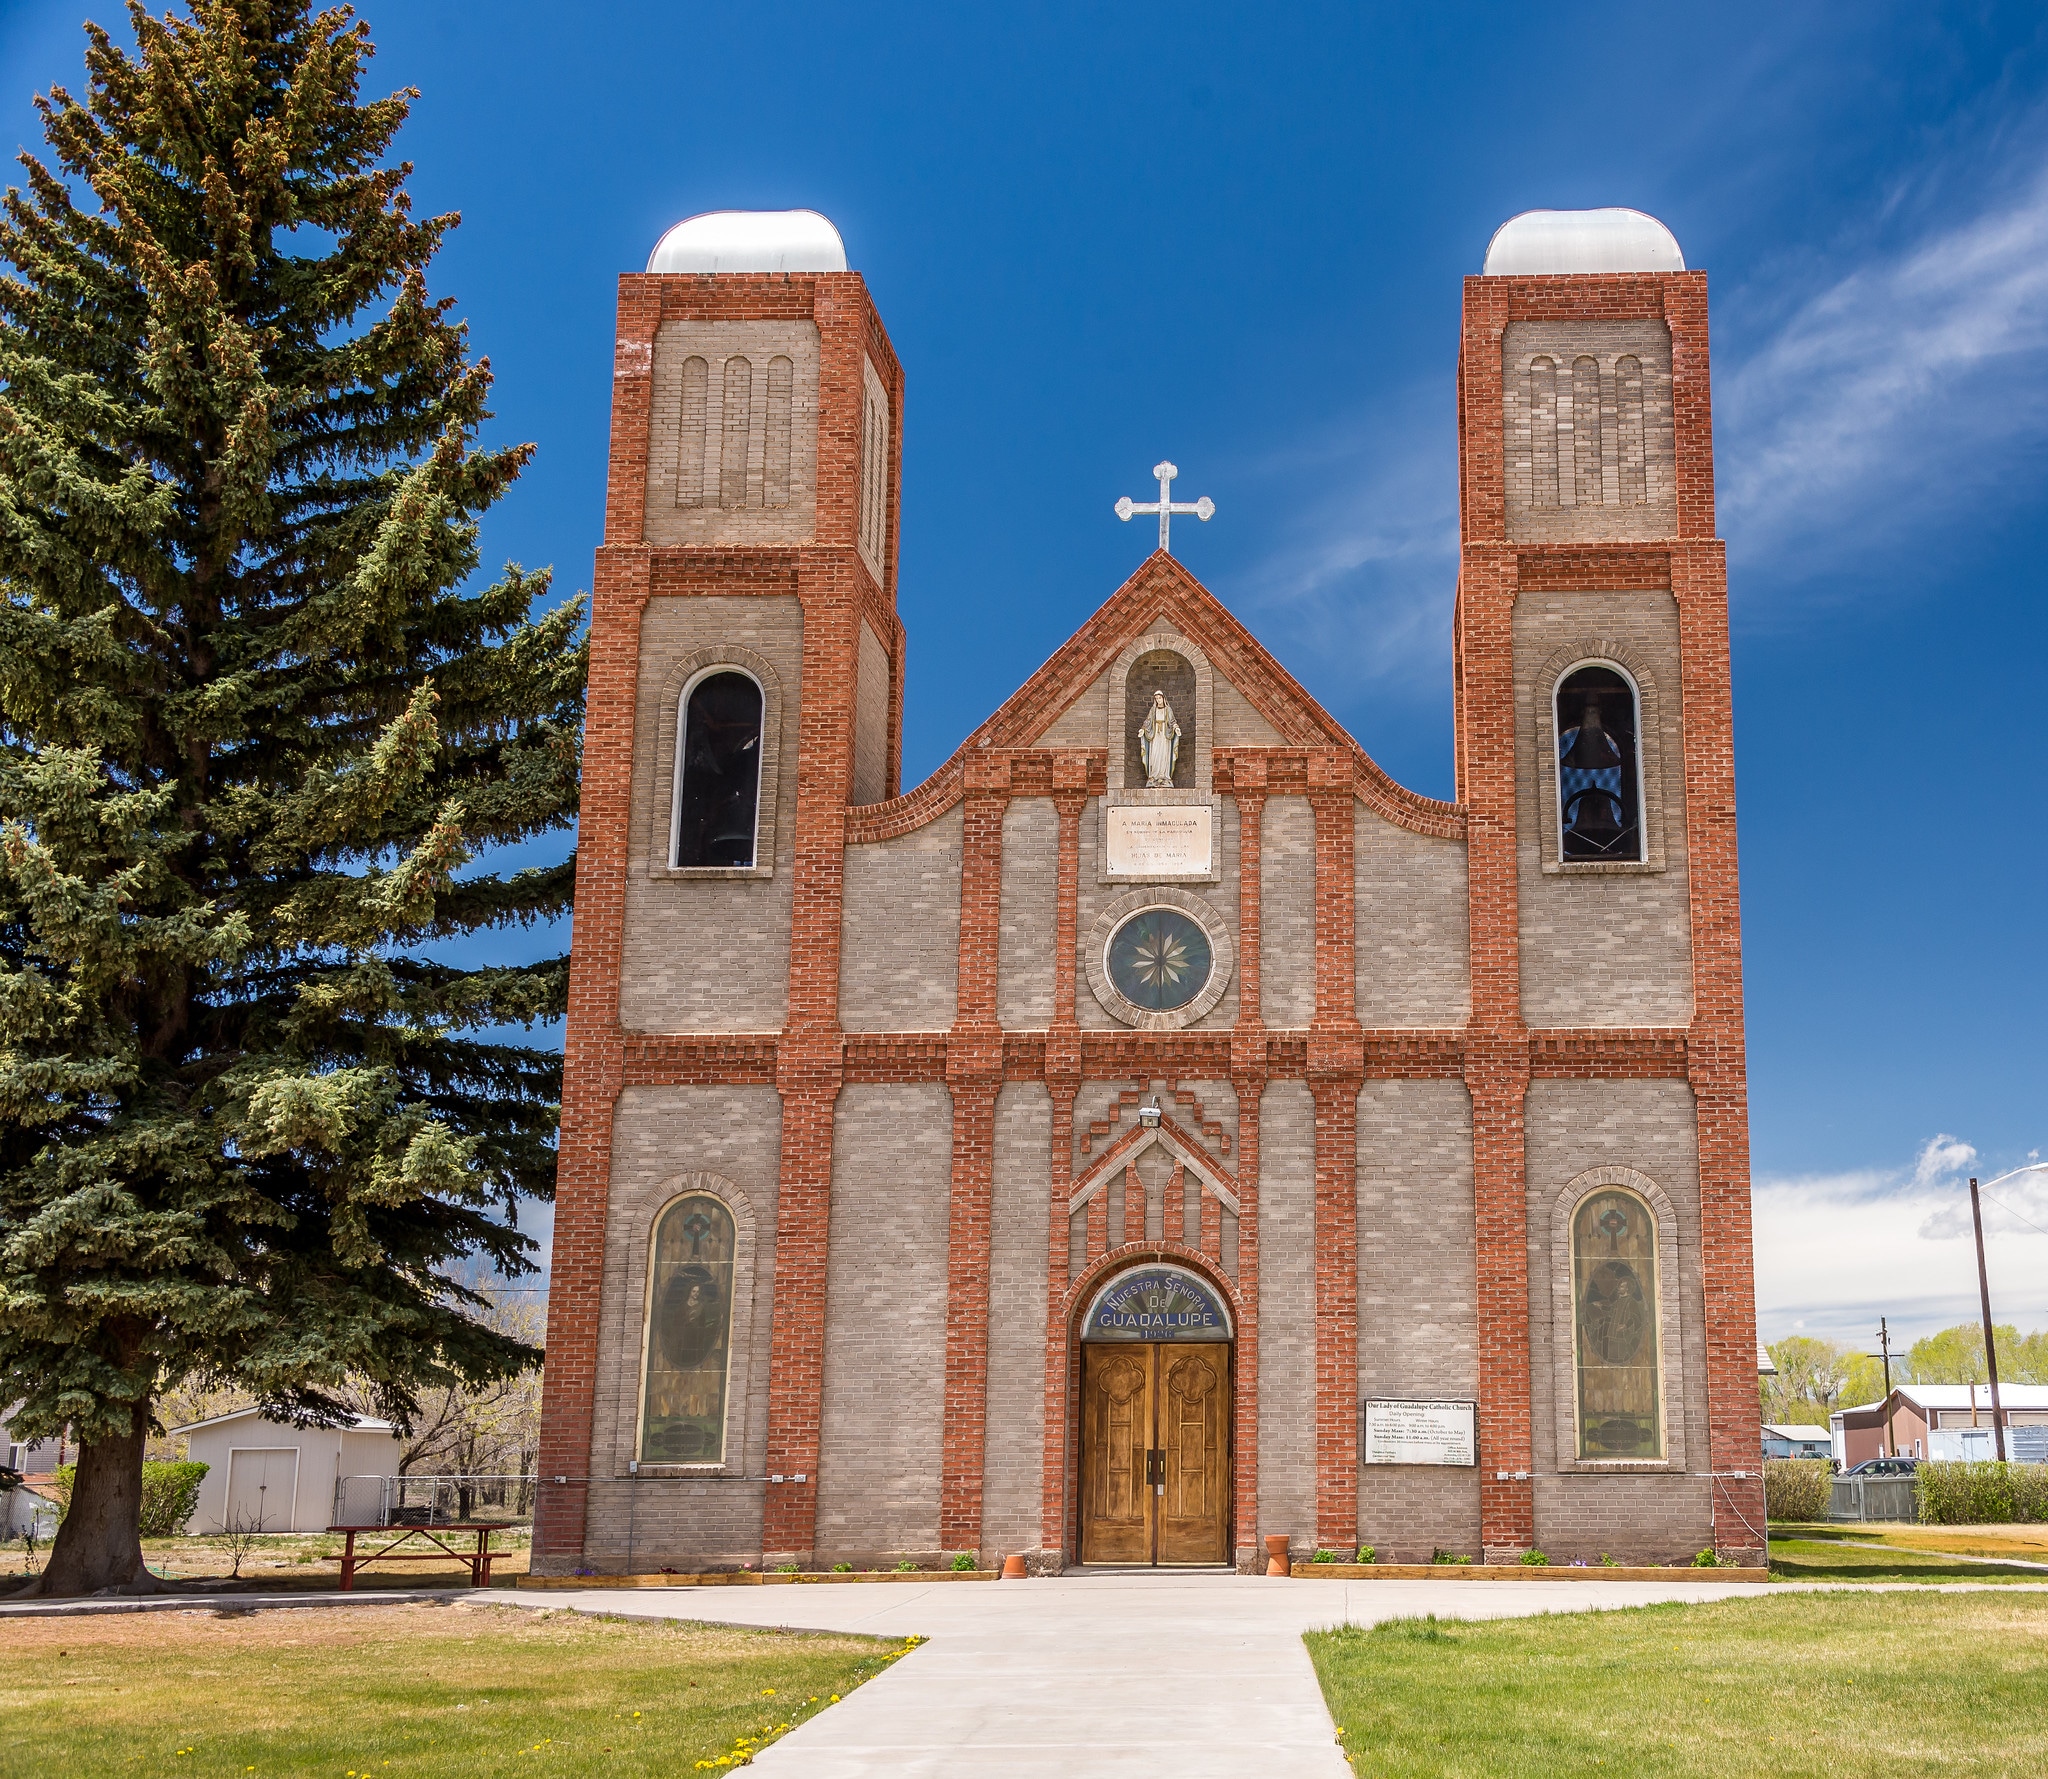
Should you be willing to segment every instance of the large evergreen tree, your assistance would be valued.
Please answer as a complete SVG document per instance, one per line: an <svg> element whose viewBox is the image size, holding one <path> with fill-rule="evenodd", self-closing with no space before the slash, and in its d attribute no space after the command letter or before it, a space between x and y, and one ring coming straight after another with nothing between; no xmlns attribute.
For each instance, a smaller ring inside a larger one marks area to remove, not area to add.
<svg viewBox="0 0 2048 1779"><path fill-rule="evenodd" d="M491 854L574 821L584 658L577 605L535 616L544 575L474 589L477 517L507 490L531 449L479 447L490 376L424 274L454 215L415 221L389 149L415 95L358 98L372 44L350 13L286 0L200 0L191 16L153 19L131 0L133 56L88 25L89 96L40 99L52 164L32 158L0 221L0 626L0 1392L31 1436L72 1427L81 1451L72 1504L45 1574L49 1592L149 1587L137 1537L140 1461L155 1399L187 1376L234 1382L299 1421L337 1420L345 1381L403 1423L424 1389L514 1375L538 1355L469 1315L478 1268L530 1269L513 1209L552 1190L559 1057L491 1036L562 1010L567 961L462 970L430 959L436 943L562 915L573 864L493 872Z"/></svg>

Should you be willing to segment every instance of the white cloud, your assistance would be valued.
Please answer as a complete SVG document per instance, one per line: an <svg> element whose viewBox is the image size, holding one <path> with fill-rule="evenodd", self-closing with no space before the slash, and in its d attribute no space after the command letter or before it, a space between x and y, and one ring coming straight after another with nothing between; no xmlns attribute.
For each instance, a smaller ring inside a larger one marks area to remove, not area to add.
<svg viewBox="0 0 2048 1779"><path fill-rule="evenodd" d="M1324 660L1336 649L1350 678L1370 681L1423 670L1434 688L1447 661L1458 552L1455 443L1444 431L1441 388L1418 385L1376 405L1367 423L1336 426L1246 466L1253 480L1280 483L1299 491L1276 499L1273 535L1281 541L1245 573L1241 609L1279 653L1297 638Z"/></svg>
<svg viewBox="0 0 2048 1779"><path fill-rule="evenodd" d="M1980 1315L1966 1183L1970 1171L1984 1172L1975 1147L1946 1133L1928 1140L1908 1167L1757 1180L1752 1191L1759 1328L1766 1342L1794 1330L1869 1346L1884 1315L1898 1344ZM2048 1236L2028 1227L2027 1219L2048 1229L2048 1175L2036 1173L2004 1182L1984 1211L1994 1316L2029 1330L2048 1322Z"/></svg>
<svg viewBox="0 0 2048 1779"><path fill-rule="evenodd" d="M1900 526L1959 516L1972 497L2036 471L2031 448L2048 437L2048 175L2032 142L2002 179L1988 182L2003 195L1963 216L1947 211L1903 246L1871 258L1793 305L1789 317L1762 344L1716 378L1721 526L1738 558L1799 556L1802 546L1838 553L1845 533L1859 525L1873 541Z"/></svg>

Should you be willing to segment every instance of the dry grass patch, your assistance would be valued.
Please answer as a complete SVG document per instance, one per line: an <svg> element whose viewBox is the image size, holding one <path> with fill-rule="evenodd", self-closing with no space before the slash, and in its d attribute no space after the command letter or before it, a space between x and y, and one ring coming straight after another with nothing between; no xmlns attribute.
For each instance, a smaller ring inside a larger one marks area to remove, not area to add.
<svg viewBox="0 0 2048 1779"><path fill-rule="evenodd" d="M1584 1773L1730 1779L1763 1773L1813 1779L1858 1779L1909 1771L1998 1775L2048 1771L2048 1596L2002 1590L1965 1594L1816 1593L1480 1622L1408 1619L1310 1634L1308 1647L1355 1772L1418 1779L1542 1779Z"/></svg>
<svg viewBox="0 0 2048 1779"><path fill-rule="evenodd" d="M689 1773L772 1740L903 1655L909 1646L861 1637L749 1630L502 1607L412 1605L374 1608L167 1612L101 1617L4 1621L10 1660L0 1672L0 1774L357 1775L359 1779L460 1779L505 1773Z"/></svg>

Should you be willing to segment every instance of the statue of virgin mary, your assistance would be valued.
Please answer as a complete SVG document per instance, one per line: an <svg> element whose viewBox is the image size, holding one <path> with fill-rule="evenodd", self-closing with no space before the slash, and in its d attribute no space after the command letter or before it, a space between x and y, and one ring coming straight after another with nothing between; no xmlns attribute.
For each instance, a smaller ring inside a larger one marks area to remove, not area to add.
<svg viewBox="0 0 2048 1779"><path fill-rule="evenodd" d="M1146 774L1146 788L1172 788L1182 731L1162 691L1155 691L1153 702L1137 732L1138 746Z"/></svg>

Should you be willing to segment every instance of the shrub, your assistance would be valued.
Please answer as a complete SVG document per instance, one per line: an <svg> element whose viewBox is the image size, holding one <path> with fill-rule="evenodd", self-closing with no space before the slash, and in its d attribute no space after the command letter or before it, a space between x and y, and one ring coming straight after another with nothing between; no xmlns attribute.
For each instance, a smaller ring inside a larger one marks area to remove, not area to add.
<svg viewBox="0 0 2048 1779"><path fill-rule="evenodd" d="M142 1468L140 1531L142 1537L173 1537L183 1533L196 1508L200 1486L210 1466L197 1460L172 1462L145 1462Z"/></svg>
<svg viewBox="0 0 2048 1779"><path fill-rule="evenodd" d="M1447 1565L1469 1565L1473 1562L1470 1556L1456 1553L1439 1548L1434 1548L1431 1560L1432 1564Z"/></svg>
<svg viewBox="0 0 2048 1779"><path fill-rule="evenodd" d="M1916 1473L1918 1516L1922 1523L1941 1524L2019 1523L2048 1523L2048 1465L1983 1462L1922 1462Z"/></svg>
<svg viewBox="0 0 2048 1779"><path fill-rule="evenodd" d="M1358 1549L1354 1561L1361 1565L1371 1565L1376 1563L1376 1547L1370 1544L1362 1544Z"/></svg>
<svg viewBox="0 0 2048 1779"><path fill-rule="evenodd" d="M1829 1507L1832 1471L1829 1461L1818 1459L1770 1459L1763 1463L1767 1518L1772 1521L1810 1522L1825 1519Z"/></svg>
<svg viewBox="0 0 2048 1779"><path fill-rule="evenodd" d="M963 1552L956 1555L952 1560L950 1567L954 1572L970 1572L975 1570L977 1566L975 1554L968 1552Z"/></svg>
<svg viewBox="0 0 2048 1779"><path fill-rule="evenodd" d="M1727 1566L1736 1566L1732 1560L1724 1561L1711 1546L1698 1551L1692 1561L1690 1566L1702 1568L1713 1568Z"/></svg>
<svg viewBox="0 0 2048 1779"><path fill-rule="evenodd" d="M852 1566L849 1562L841 1561L832 1565L831 1573L852 1573Z"/></svg>
<svg viewBox="0 0 2048 1779"><path fill-rule="evenodd" d="M914 1572L920 1567L917 1563L909 1559L899 1560L895 1567L896 1572Z"/></svg>
<svg viewBox="0 0 2048 1779"><path fill-rule="evenodd" d="M1548 1566L1550 1560L1545 1553L1538 1549L1530 1549L1522 1554L1519 1561L1523 1566Z"/></svg>
<svg viewBox="0 0 2048 1779"><path fill-rule="evenodd" d="M1311 1557L1311 1562L1315 1564L1337 1564L1344 1560L1341 1553L1330 1549L1318 1548Z"/></svg>
<svg viewBox="0 0 2048 1779"><path fill-rule="evenodd" d="M801 1566L793 1561L775 1565L774 1573L791 1574L801 1573Z"/></svg>
<svg viewBox="0 0 2048 1779"><path fill-rule="evenodd" d="M142 1465L140 1527L141 1537L170 1537L182 1534L195 1508L200 1485L210 1466L196 1461L148 1461ZM53 1492L57 1499L60 1523L68 1512L77 1465L65 1463L53 1472Z"/></svg>

